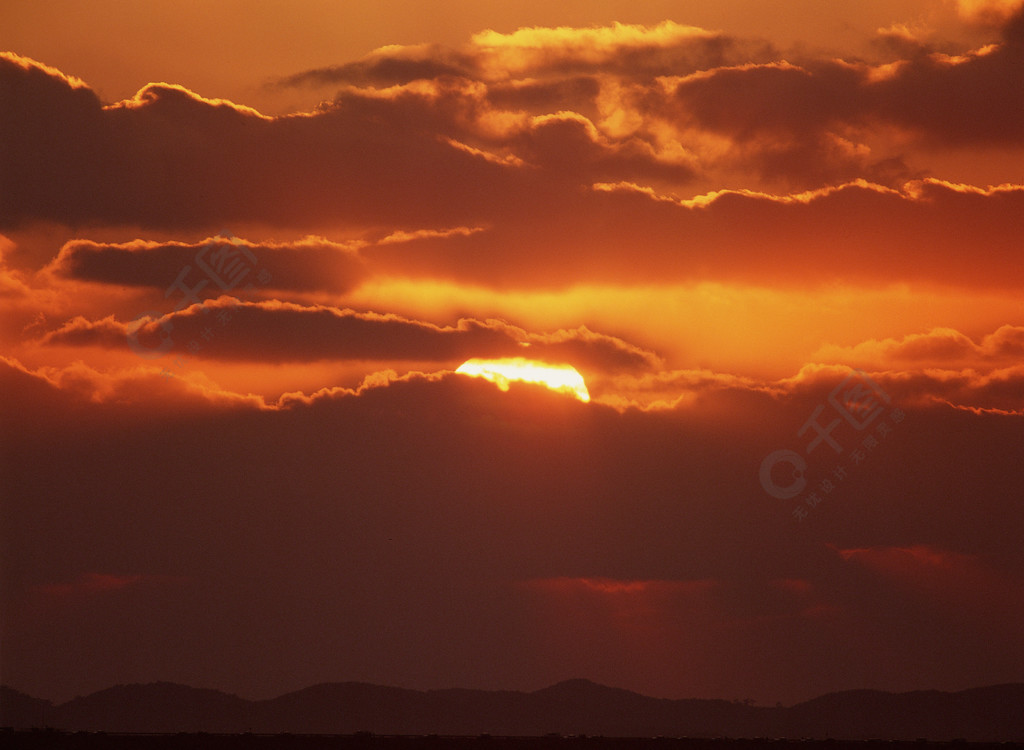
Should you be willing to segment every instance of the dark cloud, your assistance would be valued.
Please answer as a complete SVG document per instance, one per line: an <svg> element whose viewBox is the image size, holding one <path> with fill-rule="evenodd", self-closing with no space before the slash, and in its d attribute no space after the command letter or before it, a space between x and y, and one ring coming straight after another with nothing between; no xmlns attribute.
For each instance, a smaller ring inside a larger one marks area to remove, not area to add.
<svg viewBox="0 0 1024 750"><path fill-rule="evenodd" d="M355 62L303 71L275 81L272 85L280 87L359 85L392 85L423 79L454 75L491 83L552 81L606 75L627 80L647 81L660 76L678 75L743 62L776 60L779 52L767 40L746 40L668 21L652 27L617 24L612 27L583 29L561 28L522 28L509 34L488 31L475 35L471 43L457 50L436 45L386 46Z"/></svg>
<svg viewBox="0 0 1024 750"><path fill-rule="evenodd" d="M95 322L78 317L44 336L43 344L128 349L131 331L132 349L148 354L169 340L183 352L189 342L200 345L191 353L211 359L287 362L327 360L360 360L440 363L456 367L468 358L520 357L573 365L584 372L636 371L657 368L662 363L656 355L619 339L582 329L535 334L501 321L462 319L455 326L445 327L400 317L320 306L311 307L279 302L242 303L228 296L144 322L126 325L110 317Z"/></svg>
<svg viewBox="0 0 1024 750"><path fill-rule="evenodd" d="M1019 217L1024 209L1024 190L1011 186L984 191L927 179L908 184L902 192L860 182L794 196L776 196L733 190L691 201L679 201L629 184L603 185L592 191L566 191L556 203L566 208L521 224L502 224L485 233L443 241L426 241L400 248L374 247L364 253L376 273L413 273L506 287L562 287L587 281L642 283L715 279L787 286L837 282L868 285L878 281L935 282L970 287L1009 288L1019 286L1024 276L1016 260Z"/></svg>
<svg viewBox="0 0 1024 750"><path fill-rule="evenodd" d="M719 69L685 78L675 87L674 96L681 109L679 116L743 142L759 137L799 137L849 126L869 127L878 122L904 128L929 142L950 145L1009 144L1020 145L1024 137L1024 124L1018 115L1024 106L1024 36L1016 30L1024 23L1023 11L1006 25L1002 42L985 49L957 56L914 50L912 56L883 68L837 61L813 61L800 66L777 63Z"/></svg>
<svg viewBox="0 0 1024 750"><path fill-rule="evenodd" d="M341 244L314 236L292 243L255 243L223 235L195 243L134 241L119 243L101 243L85 240L75 240L65 243L57 256L44 270L63 278L107 284L168 289L186 268L193 274L181 281L193 287L205 280L209 290L219 293L217 279L237 292L250 285L281 291L302 292L326 291L343 292L355 287L367 274L358 253L359 243ZM234 277L227 273L217 275L218 257L232 255L246 275L233 284Z"/></svg>
<svg viewBox="0 0 1024 750"><path fill-rule="evenodd" d="M596 114L595 103L601 92L601 81L596 76L572 76L550 80L541 80L531 79L489 83L487 90L488 100L496 107L506 110L521 110L535 114L547 114L564 110L572 110L591 117Z"/></svg>
<svg viewBox="0 0 1024 750"><path fill-rule="evenodd" d="M43 219L73 224L93 222L161 227L219 227L248 220L291 226L347 226L463 224L445 217L480 215L495 195L519 192L509 170L448 144L435 126L460 108L458 91L405 91L389 96L354 93L322 112L273 119L226 102L207 100L176 86L150 84L132 100L103 108L90 90L75 87L34 65L5 57L0 59L4 96L5 167L0 174L0 213L5 228Z"/></svg>
<svg viewBox="0 0 1024 750"><path fill-rule="evenodd" d="M944 146L1020 146L1024 133L1020 130L1022 37L1018 31L1024 11L1002 20L1001 42L973 52L901 25L879 30L874 42L889 64L881 66L796 53L796 66L785 62L786 55L768 44L668 23L655 27L619 26L587 29L524 28L510 34L483 32L458 53L434 47L386 48L353 65L414 65L429 70L431 60L441 75L455 74L486 86L491 103L540 115L573 110L597 122L607 116L636 121L630 134L653 147L666 133L658 128L660 118L676 129L679 147L692 152L704 170L753 169L763 183L809 187L862 177L894 186L907 179L924 175L907 167L908 148ZM732 149L708 151L699 136L700 130L726 136L734 142ZM694 173L658 174L656 161L646 179L685 182ZM878 137L878 125L899 129L908 140L887 143ZM340 66L333 81L340 84L354 79L349 66ZM329 71L310 71L295 78L330 79ZM666 99L664 82L677 80Z"/></svg>
<svg viewBox="0 0 1024 750"><path fill-rule="evenodd" d="M871 283L881 275L891 281L927 281L971 287L1012 287L1022 283L1016 244L1024 191L1011 186L984 190L931 180L910 181L900 192L861 181L795 196L778 196L733 190L691 201L679 201L627 183L602 184L591 190L550 180L548 189L559 188L529 222L497 221L497 214L517 215L531 206L503 203L491 209L491 227L398 232L376 240L342 244L315 237L289 242L233 241L256 259L249 282L260 272L259 290L342 293L375 276L388 275L457 279L499 288L559 288L582 282L660 283L712 279L788 285L830 282ZM46 271L56 277L167 290L184 270L192 269L184 282L192 286L204 279L196 256L210 240L187 243L141 241L109 244L77 239L66 244ZM570 115L539 120L523 148L533 158L554 163L565 160L564 175L600 169L603 164L620 171L641 170L644 148L640 143L612 145L595 133L583 118ZM238 292L208 283L206 293Z"/></svg>
<svg viewBox="0 0 1024 750"><path fill-rule="evenodd" d="M456 376L412 376L355 392L340 388L285 400L273 410L251 401L217 402L174 378L137 374L114 383L100 373L51 371L45 378L6 365L3 372L4 486L5 639L11 651L4 678L28 688L55 680L73 692L111 684L133 658L162 677L249 693L341 675L382 682L531 685L589 664L597 679L675 694L789 696L848 686L870 667L869 686L935 684L929 653L946 653L942 681L989 681L1022 668L1013 658L1016 632L994 615L1020 611L1019 461L1006 447L1018 439L1020 417L973 414L944 406L910 407L876 448L802 523L793 519L793 502L768 497L758 483L758 463L773 448L804 448L797 432L842 374L798 378L777 395L739 388L670 412L617 411L526 385L503 393L484 381ZM43 587L112 581L98 607L88 597L60 613L34 616L27 599ZM808 480L825 479L842 457L825 446L808 455ZM630 619L588 618L625 602L623 616L643 610L651 639L637 641ZM849 450L865 435L844 424L836 434ZM903 566L922 547L944 563ZM746 671L748 649L766 640L774 644ZM983 580L988 588L974 599L958 580ZM703 659L704 670L678 670L678 659ZM971 601L979 617L964 621L963 602ZM960 435L957 456L947 453L950 434ZM176 582L138 588L128 580ZM896 376L879 380L887 390L901 382ZM608 645L627 648L608 660ZM61 555L33 555L45 546ZM848 645L837 658L836 637Z"/></svg>
<svg viewBox="0 0 1024 750"><path fill-rule="evenodd" d="M933 39L931 34L923 30L913 28L903 24L895 24L889 27L878 29L875 36L871 41L872 47L879 51L886 62L913 59L937 53L949 55L963 54L968 51L948 42L943 42Z"/></svg>
<svg viewBox="0 0 1024 750"><path fill-rule="evenodd" d="M148 84L133 99L104 107L87 86L10 53L0 60L4 97L5 167L0 176L0 216L6 228L37 221L113 224L192 230L257 222L312 231L344 230L384 231L430 227L513 225L576 214L591 225L600 220L578 196L593 183L629 181L674 192L723 170L745 170L753 183L807 187L866 178L894 188L917 174L908 165L907 148L938 143L967 145L1020 144L1021 43L1017 19L1006 26L1002 43L954 58L935 52L918 54L885 68L833 60L808 60L796 65L738 51L734 40L674 25L596 29L524 29L509 35L486 33L474 39L480 73L427 75L387 88L343 86L334 99L313 112L271 118L230 102L203 98L177 85ZM381 51L367 60L417 65L446 54L430 47ZM878 144L872 130L879 124L910 134L910 144ZM674 44L695 50L693 66L676 62ZM644 66L664 54L673 61L656 70ZM506 73L522 68L525 80ZM548 73L532 79L535 67Z"/></svg>
<svg viewBox="0 0 1024 750"><path fill-rule="evenodd" d="M95 93L81 82L25 58L4 52L0 57L0 132L4 145L0 158L0 222L7 228L28 217L57 215L68 224L86 220L103 210L108 191L104 189L111 167L106 157L113 145L115 135L103 126L100 102ZM123 176L117 173L113 178L117 181Z"/></svg>
<svg viewBox="0 0 1024 750"><path fill-rule="evenodd" d="M471 77L475 66L470 58L436 46L425 48L405 48L402 54L375 53L359 61L300 72L275 81L270 85L281 88L353 85L368 85L385 86L405 84L415 80L432 79L444 76Z"/></svg>
<svg viewBox="0 0 1024 750"><path fill-rule="evenodd" d="M556 199L551 178L563 181L552 168L565 162L539 159L540 171L515 165L522 161L485 158L483 152L457 145L467 139L488 147L486 88L462 79L443 79L387 91L347 89L331 104L314 113L271 118L227 102L204 99L178 86L151 83L131 100L103 108L92 93L34 65L9 58L0 58L0 70L13 105L4 109L9 144L0 211L5 228L43 219L73 224L92 222L178 228L219 227L256 221L288 226L349 228L472 225L493 217L496 208L515 209ZM565 134L595 154L573 178L584 181L634 178L646 164L662 170L651 150L601 141L590 134ZM68 140L55 131L74 134L75 148L49 148ZM523 128L516 127L511 142L498 148L508 151ZM687 177L688 170L673 168L675 176ZM545 130L543 121L525 128Z"/></svg>
<svg viewBox="0 0 1024 750"><path fill-rule="evenodd" d="M536 118L511 142L515 152L529 164L539 164L559 179L568 181L575 185L591 180L599 181L618 178L623 180L650 179L656 180L687 181L695 175L691 164L659 162L651 143L639 138L631 138L614 141L603 136L586 117L572 113L560 113Z"/></svg>

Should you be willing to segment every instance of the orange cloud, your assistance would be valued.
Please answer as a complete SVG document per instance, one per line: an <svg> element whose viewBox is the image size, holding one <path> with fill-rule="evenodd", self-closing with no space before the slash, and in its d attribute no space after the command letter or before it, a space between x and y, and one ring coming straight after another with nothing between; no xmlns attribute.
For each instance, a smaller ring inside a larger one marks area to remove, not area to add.
<svg viewBox="0 0 1024 750"><path fill-rule="evenodd" d="M1015 365L1024 358L1024 327L1006 325L983 337L979 344L958 330L947 328L936 328L924 334L909 334L899 339L892 338L862 342L852 347L824 346L814 355L815 361L836 362L858 366L884 367L888 366L945 367L967 367L990 369Z"/></svg>
<svg viewBox="0 0 1024 750"><path fill-rule="evenodd" d="M46 366L33 370L13 359L0 357L0 368L11 389L25 390L28 406L37 410L41 418L53 416L45 405L49 403L60 403L67 408L80 409L87 404L107 404L115 408L144 406L155 413L168 413L208 409L266 409L266 405L260 397L223 390L201 373L192 372L182 376L171 377L172 373L162 368L143 366L118 371L102 372L80 361L66 367Z"/></svg>
<svg viewBox="0 0 1024 750"><path fill-rule="evenodd" d="M530 85L531 80L578 74L610 72L622 76L649 77L717 65L749 55L764 57L772 53L771 45L763 41L752 43L718 32L681 24L668 20L655 25L623 24L582 28L568 27L522 27L508 34L487 30L473 35L469 43L458 49L445 48L438 45L391 45L380 48L356 62L305 71L279 80L274 86L320 86L344 83L397 83L454 76L480 79L492 83L515 81Z"/></svg>
<svg viewBox="0 0 1024 750"><path fill-rule="evenodd" d="M1001 25L1020 12L1024 4L1019 0L956 0L956 5L959 13L968 20L975 23L982 23L990 25Z"/></svg>

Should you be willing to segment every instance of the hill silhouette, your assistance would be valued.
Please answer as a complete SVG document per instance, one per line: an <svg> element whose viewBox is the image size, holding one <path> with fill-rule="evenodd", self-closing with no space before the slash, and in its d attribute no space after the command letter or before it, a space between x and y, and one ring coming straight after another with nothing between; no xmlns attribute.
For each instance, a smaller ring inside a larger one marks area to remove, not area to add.
<svg viewBox="0 0 1024 750"><path fill-rule="evenodd" d="M52 719L53 706L50 701L35 698L7 686L0 686L0 726L22 727L26 728L47 726Z"/></svg>
<svg viewBox="0 0 1024 750"><path fill-rule="evenodd" d="M155 732L236 732L243 728L253 703L236 696L210 689L198 689L167 682L158 682L149 684L119 685L62 704L54 710L51 725L57 728L91 731L111 730L136 733Z"/></svg>
<svg viewBox="0 0 1024 750"><path fill-rule="evenodd" d="M215 690L193 688L165 682L116 686L57 705L10 688L0 688L0 726L23 728L47 726L70 731L354 734L358 732L403 735L460 735L541 736L547 734L620 736L757 737L928 740L947 741L958 738L981 742L1024 741L1024 684L1000 685L956 692L920 691L897 694L870 690L845 691L826 695L791 707L768 708L721 700L664 700L575 678L533 692L451 689L423 691L353 682L319 684L267 700L252 701Z"/></svg>

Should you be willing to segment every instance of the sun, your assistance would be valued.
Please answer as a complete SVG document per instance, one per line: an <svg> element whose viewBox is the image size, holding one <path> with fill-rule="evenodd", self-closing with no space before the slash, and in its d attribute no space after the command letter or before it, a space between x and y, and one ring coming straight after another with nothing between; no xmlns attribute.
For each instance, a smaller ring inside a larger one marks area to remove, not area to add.
<svg viewBox="0 0 1024 750"><path fill-rule="evenodd" d="M470 359L456 369L457 373L483 378L496 384L502 391L508 391L511 380L544 385L551 390L567 393L585 403L590 401L590 396L583 378L576 369L569 365L554 365L516 357L497 359Z"/></svg>

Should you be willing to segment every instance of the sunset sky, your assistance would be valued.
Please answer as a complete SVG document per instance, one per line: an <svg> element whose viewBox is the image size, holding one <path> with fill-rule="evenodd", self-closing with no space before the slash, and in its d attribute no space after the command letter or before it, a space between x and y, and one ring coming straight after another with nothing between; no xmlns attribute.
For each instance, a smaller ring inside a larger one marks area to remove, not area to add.
<svg viewBox="0 0 1024 750"><path fill-rule="evenodd" d="M120 683L173 681L261 699L323 681L362 681L421 689L451 687L532 690L575 676L656 696L794 702L844 688L951 690L1024 680L1024 11L1020 0L636 0L175 2L7 0L0 9L0 157L0 682L57 701Z"/></svg>

